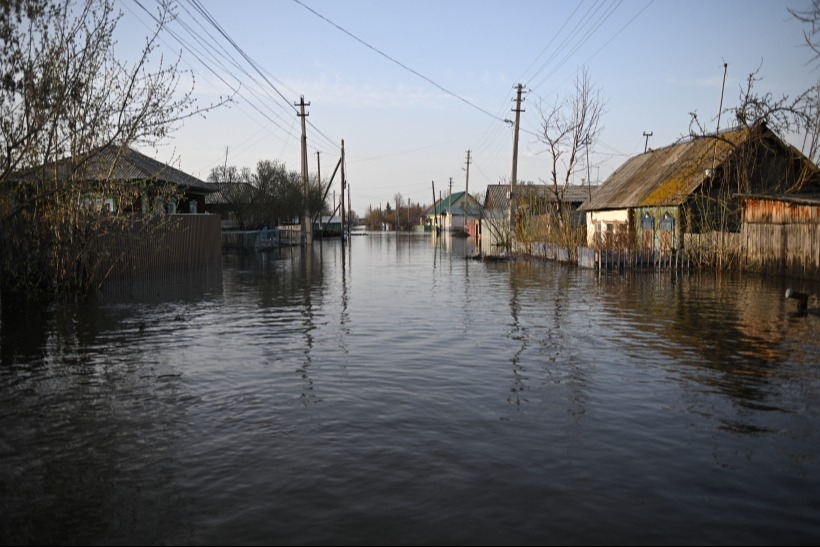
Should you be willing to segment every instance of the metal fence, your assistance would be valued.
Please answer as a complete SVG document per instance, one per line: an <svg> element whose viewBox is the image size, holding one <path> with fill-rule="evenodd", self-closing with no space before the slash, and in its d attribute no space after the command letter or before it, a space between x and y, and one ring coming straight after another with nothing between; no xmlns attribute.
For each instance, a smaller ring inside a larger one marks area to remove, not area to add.
<svg viewBox="0 0 820 547"><path fill-rule="evenodd" d="M188 286L197 288L221 286L221 232L219 215L206 214L180 214L168 216L167 221L155 225L135 219L125 236L115 243L120 247L115 249L101 291L105 296L136 296L159 293L173 287L175 291Z"/></svg>

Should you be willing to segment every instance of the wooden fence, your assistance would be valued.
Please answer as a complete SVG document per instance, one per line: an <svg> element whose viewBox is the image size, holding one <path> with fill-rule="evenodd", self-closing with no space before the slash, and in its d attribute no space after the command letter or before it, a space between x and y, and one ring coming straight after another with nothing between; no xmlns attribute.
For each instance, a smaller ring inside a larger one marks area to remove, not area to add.
<svg viewBox="0 0 820 547"><path fill-rule="evenodd" d="M685 234L685 250L657 251L645 251L626 249L595 249L587 247L579 247L573 251L548 243L532 244L532 256L552 260L577 263L580 267L596 269L603 271L633 269L672 270L716 269L723 270L738 270L806 279L820 280L820 224L758 224L744 224L740 233Z"/></svg>
<svg viewBox="0 0 820 547"><path fill-rule="evenodd" d="M748 270L768 274L781 274L791 277L820 280L820 224L813 223L766 224L757 223L743 225L741 232L744 262L743 267Z"/></svg>

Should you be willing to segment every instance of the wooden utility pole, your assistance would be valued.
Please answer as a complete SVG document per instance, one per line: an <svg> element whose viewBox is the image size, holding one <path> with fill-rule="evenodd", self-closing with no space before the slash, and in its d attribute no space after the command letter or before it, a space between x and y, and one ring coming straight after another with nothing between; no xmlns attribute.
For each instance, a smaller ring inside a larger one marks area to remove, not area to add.
<svg viewBox="0 0 820 547"><path fill-rule="evenodd" d="M305 107L310 105L310 103L305 103L303 95L298 103L293 103L301 108L298 115L301 119L301 164L303 187L303 224L304 244L309 246L312 245L312 227L311 216L309 210L309 200L308 165L307 154L306 119L308 114L305 111Z"/></svg>
<svg viewBox="0 0 820 547"><path fill-rule="evenodd" d="M515 112L514 131L513 156L512 170L509 195L509 237L507 247L509 253L512 249L512 242L515 232L515 217L517 208L516 199L517 175L518 151L519 136L520 114L523 110L521 108L523 86L519 83L517 87L516 107L512 110Z"/></svg>

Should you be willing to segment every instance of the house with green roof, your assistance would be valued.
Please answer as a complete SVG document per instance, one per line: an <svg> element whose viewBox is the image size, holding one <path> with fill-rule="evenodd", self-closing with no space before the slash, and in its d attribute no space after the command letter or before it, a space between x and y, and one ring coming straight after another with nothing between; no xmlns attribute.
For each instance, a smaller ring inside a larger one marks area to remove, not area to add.
<svg viewBox="0 0 820 547"><path fill-rule="evenodd" d="M466 231L470 219L478 219L481 206L477 200L462 190L439 200L425 212L424 217L425 231L450 232L462 232Z"/></svg>

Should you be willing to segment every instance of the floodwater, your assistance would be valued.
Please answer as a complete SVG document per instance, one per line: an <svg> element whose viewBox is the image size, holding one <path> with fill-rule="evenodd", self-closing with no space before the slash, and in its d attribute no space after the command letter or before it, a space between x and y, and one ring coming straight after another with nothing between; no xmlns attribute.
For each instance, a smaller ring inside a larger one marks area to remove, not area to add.
<svg viewBox="0 0 820 547"><path fill-rule="evenodd" d="M54 307L39 314L6 312L0 325L0 544L135 544L352 545L424 544L817 545L820 541L820 314L798 315L795 301L783 298L787 287L818 293L818 284L707 274L632 273L607 275L551 262L479 262L463 258L472 252L468 240L374 234L352 238L347 253L335 241L263 255L225 256L220 282L125 301Z"/></svg>

